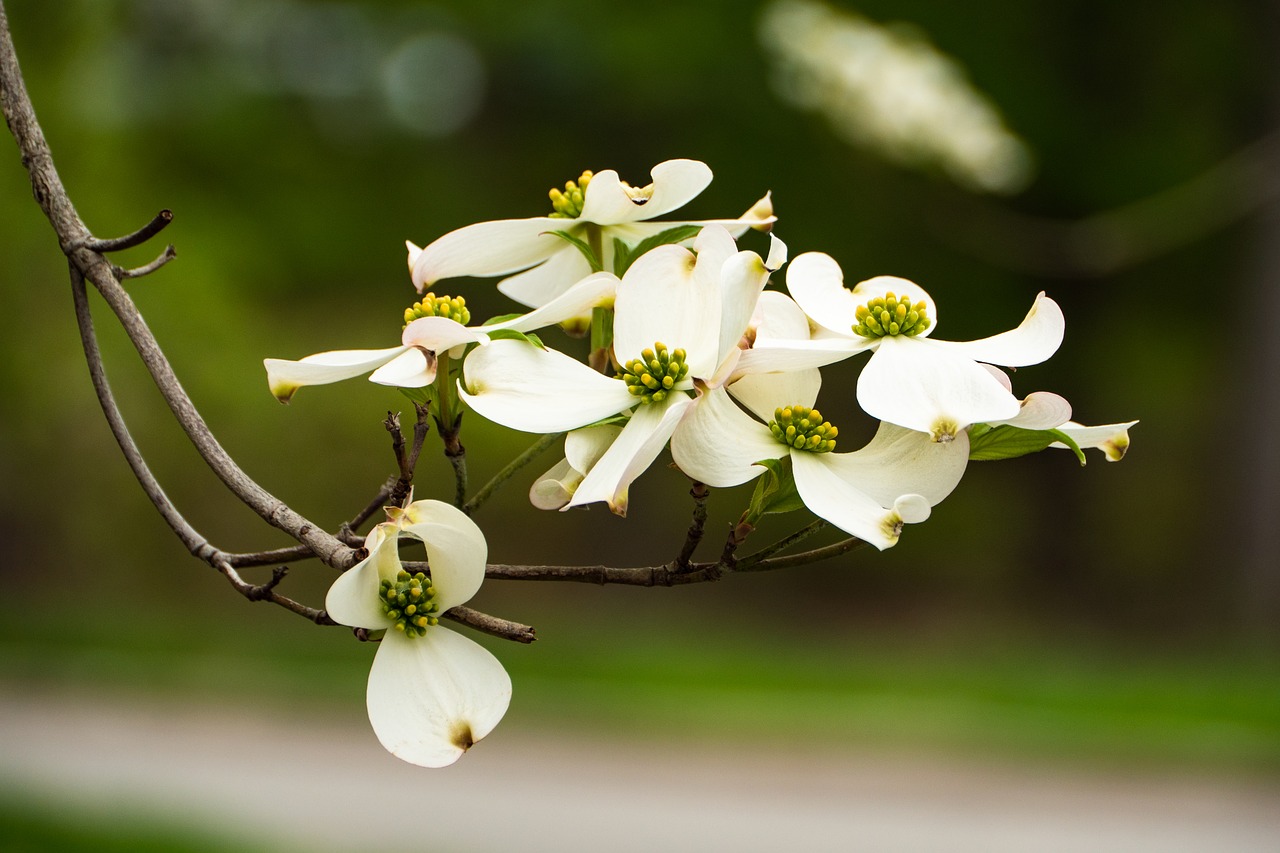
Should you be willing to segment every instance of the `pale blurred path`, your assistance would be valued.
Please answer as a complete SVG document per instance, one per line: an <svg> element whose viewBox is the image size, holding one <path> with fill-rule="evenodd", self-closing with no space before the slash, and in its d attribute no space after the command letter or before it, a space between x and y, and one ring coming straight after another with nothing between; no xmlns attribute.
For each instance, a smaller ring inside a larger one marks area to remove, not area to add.
<svg viewBox="0 0 1280 853"><path fill-rule="evenodd" d="M380 750L362 718L343 719L240 708L197 708L79 693L18 694L13 684L0 684L0 787L78 814L152 815L256 842L266 849L329 851L399 849L442 851L620 851L961 851L1280 851L1280 782L1066 771L968 761L824 751L822 744L806 743L799 723L796 749L627 743L595 733L579 741L506 724L452 769L431 772L402 764Z"/></svg>

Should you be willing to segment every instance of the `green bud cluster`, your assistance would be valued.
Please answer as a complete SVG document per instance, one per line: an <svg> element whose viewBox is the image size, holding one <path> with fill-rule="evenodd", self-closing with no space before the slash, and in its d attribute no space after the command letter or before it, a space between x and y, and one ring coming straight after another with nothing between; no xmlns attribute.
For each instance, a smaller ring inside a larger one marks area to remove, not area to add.
<svg viewBox="0 0 1280 853"><path fill-rule="evenodd" d="M583 172L576 182L572 180L566 182L564 191L554 187L548 192L554 211L549 216L553 218L576 219L581 215L584 203L586 189L593 176L593 172L589 170Z"/></svg>
<svg viewBox="0 0 1280 853"><path fill-rule="evenodd" d="M835 448L838 429L822 419L818 410L799 405L775 409L775 419L769 423L770 430L775 439L792 448L818 453L829 452Z"/></svg>
<svg viewBox="0 0 1280 853"><path fill-rule="evenodd" d="M859 324L852 326L854 333L864 337L903 336L916 336L928 329L932 322L927 316L927 304L922 300L912 306L907 298L900 300L893 292L889 292L883 297L874 298L864 305L858 306L855 312Z"/></svg>
<svg viewBox="0 0 1280 853"><path fill-rule="evenodd" d="M404 315L404 321L405 325L419 318L436 316L450 318L463 325L467 324L470 319L470 313L466 306L465 297L436 296L429 291L421 300L405 310Z"/></svg>
<svg viewBox="0 0 1280 853"><path fill-rule="evenodd" d="M412 575L403 570L398 573L396 581L382 580L379 593L385 614L393 620L394 628L411 638L425 635L427 628L438 624L439 607L435 600L436 593L425 573L419 572Z"/></svg>
<svg viewBox="0 0 1280 853"><path fill-rule="evenodd" d="M661 402L669 396L675 385L687 375L686 351L682 349L668 350L664 344L655 341L654 348L642 350L641 357L623 364L617 377L625 382L631 394L642 398L642 403Z"/></svg>

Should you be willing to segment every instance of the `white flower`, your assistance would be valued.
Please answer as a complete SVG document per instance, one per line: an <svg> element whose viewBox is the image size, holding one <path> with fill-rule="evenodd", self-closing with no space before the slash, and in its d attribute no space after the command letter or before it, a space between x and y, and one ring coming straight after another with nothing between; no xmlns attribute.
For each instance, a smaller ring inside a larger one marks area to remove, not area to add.
<svg viewBox="0 0 1280 853"><path fill-rule="evenodd" d="M958 483L967 465L968 439L963 431L952 442L936 443L922 433L883 422L869 445L850 453L834 453L838 432L813 408L818 384L788 373L752 375L728 388L707 392L681 424L670 442L674 460L687 475L708 485L726 487L745 482L765 472L757 461L789 457L797 491L805 504L815 515L883 550L896 544L903 524L927 520L932 507L945 498ZM755 420L730 399L730 394L761 419Z"/></svg>
<svg viewBox="0 0 1280 853"><path fill-rule="evenodd" d="M496 341L471 353L464 366L465 381L459 393L482 417L519 430L548 433L575 429L630 411L625 427L579 484L568 506L605 500L616 514L625 515L628 486L660 453L694 399L688 396L696 381L717 387L732 374L743 351L739 347L772 264L780 263L786 249L776 238L767 263L753 252L739 252L725 229L710 225L700 232L693 251L674 245L659 247L640 257L617 285L612 345L623 378L606 377L568 356L515 341Z"/></svg>
<svg viewBox="0 0 1280 853"><path fill-rule="evenodd" d="M478 327L465 327L470 315L462 298L439 297L429 294L415 306L420 312L447 311L450 316L420 316L412 320L414 309L408 309L400 347L374 350L329 351L308 356L296 361L270 358L264 360L271 392L282 402L288 402L300 387L332 383L373 371L369 378L374 383L407 388L425 387L435 382L438 353L461 354L466 345L473 343L487 344L491 333L502 330L526 332L556 324L612 300L617 279L609 273L588 276L541 308L516 318Z"/></svg>
<svg viewBox="0 0 1280 853"><path fill-rule="evenodd" d="M421 291L439 280L459 276L510 276L499 283L499 289L512 299L531 307L543 306L592 271L579 250L551 232L564 231L581 240L599 243L599 258L605 270L612 270L613 241L616 237L631 247L648 237L683 224L703 225L718 224L740 233L750 227L764 228L774 221L768 194L738 219L695 222L681 220L658 222L648 221L682 207L709 185L713 174L703 162L682 159L663 162L651 169L652 183L640 189L629 186L612 170L584 174L585 190L573 184L567 194L553 189L557 207L565 210L553 216L503 220L475 224L450 232L421 249L409 242L409 264L415 286Z"/></svg>
<svg viewBox="0 0 1280 853"><path fill-rule="evenodd" d="M857 400L864 410L878 419L928 433L937 441L951 440L970 424L1008 420L1018 414L1021 404L987 365L1018 367L1039 363L1053 354L1062 341L1065 323L1059 306L1041 292L1019 328L972 342L939 341L928 336L937 327L934 301L916 283L885 275L861 282L852 290L845 288L840 267L826 254L810 252L795 259L788 268L787 284L790 294L823 333L823 339L796 342L757 340L756 351L776 347L787 353L775 355L779 363L793 368L818 366L867 350L873 353L858 379Z"/></svg>
<svg viewBox="0 0 1280 853"><path fill-rule="evenodd" d="M484 577L488 546L479 528L460 511L439 501L423 500L389 512L393 520L376 526L365 541L369 556L335 580L326 597L326 611L338 623L371 630L386 629L368 677L367 704L371 725L380 742L391 753L408 762L429 767L447 766L495 728L507 709L511 695L511 679L494 656L478 644L437 624L438 616L473 597ZM430 577L404 572L397 549L401 534L421 540L427 551Z"/></svg>
<svg viewBox="0 0 1280 853"><path fill-rule="evenodd" d="M529 493L531 503L538 509L557 510L566 507L573 498L585 477L618 437L622 427L607 424L571 430L565 437L565 457L535 481Z"/></svg>

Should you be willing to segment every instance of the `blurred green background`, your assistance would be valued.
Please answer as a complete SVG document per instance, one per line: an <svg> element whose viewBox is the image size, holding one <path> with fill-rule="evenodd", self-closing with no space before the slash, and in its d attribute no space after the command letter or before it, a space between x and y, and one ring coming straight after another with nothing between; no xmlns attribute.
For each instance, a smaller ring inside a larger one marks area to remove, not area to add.
<svg viewBox="0 0 1280 853"><path fill-rule="evenodd" d="M974 463L956 493L888 553L861 552L819 565L670 591L490 582L475 606L539 628L533 648L490 643L516 679L513 725L661 731L666 721L727 738L777 737L778 722L803 712L817 730L845 740L1274 773L1280 768L1280 603L1275 297L1280 276L1280 158L1273 140L1280 94L1274 58L1280 19L1266 4L1196 0L1176 4L995 0L975 5L925 0L865 0L855 10L911 43L948 54L1030 154L1003 193L972 190L921 143L905 162L893 153L929 133L949 139L947 117L877 149L873 118L853 98L809 99L817 84L781 63L767 24L799 9L755 2L301 2L297 0L9 0L6 4L28 87L67 188L94 234L124 234L171 207L177 262L128 286L209 425L252 477L313 520L332 528L364 505L393 468L382 418L409 405L396 391L361 381L305 390L286 408L269 396L260 359L397 344L401 311L413 301L402 241L422 243L474 221L545 214L547 190L591 167L643 184L653 163L681 156L707 161L717 178L685 211L695 219L734 216L770 189L789 250L829 252L853 281L884 273L916 279L939 301L943 339L968 340L1013 327L1041 289L1063 304L1068 338L1053 362L1016 372L1017 391L1057 390L1087 424L1142 419L1121 465L1054 452L998 464ZM0 174L0 281L10 318L0 339L0 524L6 546L0 569L0 681L8 691L67 681L194 696L299 697L359 712L369 647L266 606L249 605L176 542L132 479L101 417L80 353L64 264L12 146ZM674 556L688 521L687 480L659 462L635 485L627 520L601 510L545 514L527 506L526 487L559 457L551 450L477 514L495 562L653 564ZM230 498L183 441L124 338L94 299L109 374L130 425L167 492L201 532L227 551L288 545ZM477 485L532 440L468 416L463 437ZM822 409L856 435L852 364L827 372ZM480 317L517 310L487 280L449 282ZM447 498L453 487L433 435L420 470L417 496ZM332 573L300 562L283 590L319 606ZM713 493L708 555L751 491ZM762 545L809 520L778 518L754 537ZM117 259L141 265L164 245L161 240Z"/></svg>

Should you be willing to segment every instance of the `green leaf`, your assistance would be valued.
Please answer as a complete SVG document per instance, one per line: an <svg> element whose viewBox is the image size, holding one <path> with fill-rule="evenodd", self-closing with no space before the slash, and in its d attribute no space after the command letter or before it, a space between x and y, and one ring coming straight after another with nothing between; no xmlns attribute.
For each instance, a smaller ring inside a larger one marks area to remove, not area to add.
<svg viewBox="0 0 1280 853"><path fill-rule="evenodd" d="M621 277L630 265L633 259L630 248L624 241L619 238L614 238L612 243L614 251L614 274Z"/></svg>
<svg viewBox="0 0 1280 853"><path fill-rule="evenodd" d="M1074 451L1081 464L1086 464L1083 453L1075 441L1059 430L1028 430L1009 425L1002 425L993 428L984 424L985 430L970 430L970 461L993 461L1018 457L1041 451L1055 442L1061 442Z"/></svg>
<svg viewBox="0 0 1280 853"><path fill-rule="evenodd" d="M516 319L525 316L521 313L512 313L510 314L502 315L493 317L485 321L480 328L483 332L483 326L494 325Z"/></svg>
<svg viewBox="0 0 1280 853"><path fill-rule="evenodd" d="M617 255L615 258L615 274L621 277L635 260L647 252L660 246L679 243L696 236L703 227L699 225L687 224L671 228L650 236L628 250L626 262L620 266Z"/></svg>
<svg viewBox="0 0 1280 853"><path fill-rule="evenodd" d="M413 388L398 387L399 391L410 400L420 404L427 405L433 402L434 395L433 390L433 386L425 386L427 387Z"/></svg>
<svg viewBox="0 0 1280 853"><path fill-rule="evenodd" d="M534 345L542 349L546 348L541 341L536 335L525 333L512 329L501 329L486 333L491 340L520 340Z"/></svg>
<svg viewBox="0 0 1280 853"><path fill-rule="evenodd" d="M603 268L602 263L590 246L582 240L562 230L549 231L545 233L559 237L577 248L583 255L589 264L592 272L600 272Z"/></svg>
<svg viewBox="0 0 1280 853"><path fill-rule="evenodd" d="M797 491L792 472L790 455L781 459L767 459L754 463L767 469L757 481L745 518L748 523L755 525L762 516L768 514L780 514L797 510L805 506Z"/></svg>

